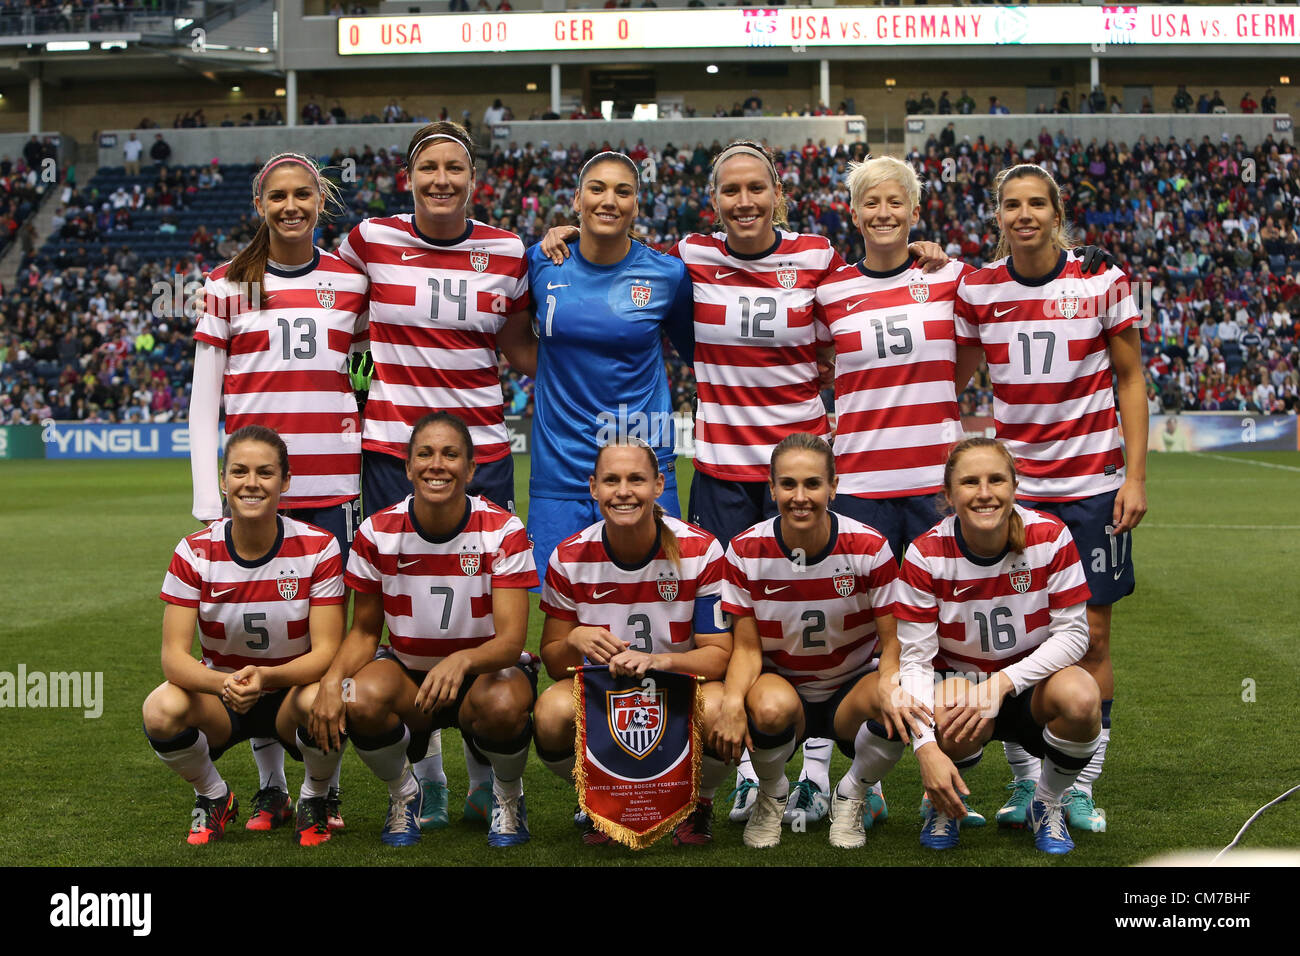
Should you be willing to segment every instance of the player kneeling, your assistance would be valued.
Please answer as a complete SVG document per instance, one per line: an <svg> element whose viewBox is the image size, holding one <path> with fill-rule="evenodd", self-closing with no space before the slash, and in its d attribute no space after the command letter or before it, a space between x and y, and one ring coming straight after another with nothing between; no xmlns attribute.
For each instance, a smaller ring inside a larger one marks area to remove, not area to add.
<svg viewBox="0 0 1300 956"><path fill-rule="evenodd" d="M726 759L738 759L747 746L760 784L755 806L743 833L746 846L760 848L778 845L789 787L784 768L799 742L810 737L834 738L854 763L832 792L830 843L839 848L856 848L865 844L864 810L873 789L903 754L901 718L887 692L899 669L893 612L898 566L886 540L873 528L827 510L836 488L833 454L824 440L802 432L784 439L773 451L770 467L770 489L780 513L734 537L728 549L723 609L734 616L734 647L727 673L721 714L711 740Z"/></svg>
<svg viewBox="0 0 1300 956"><path fill-rule="evenodd" d="M1059 519L1014 505L1016 474L1012 457L998 441L975 437L956 445L945 467L944 490L955 512L910 545L903 564L898 611L903 695L907 713L923 715L932 708L936 724L912 740L931 803L921 835L922 846L944 850L956 846L966 787L959 771L976 765L989 739L1016 742L1043 762L1028 818L1038 849L1055 855L1073 849L1061 800L1098 747L1101 727L1100 692L1090 673L1075 665L1088 649L1089 635L1084 606L1090 594L1071 534ZM935 693L934 673L947 675Z"/></svg>
<svg viewBox="0 0 1300 956"><path fill-rule="evenodd" d="M535 711L537 750L544 764L563 779L571 779L575 761L575 718L572 681L565 669L584 663L608 665L612 675L642 676L650 669L704 676L703 736L707 741L717 717L732 638L719 607L724 571L723 551L711 534L664 513L656 503L665 481L653 449L643 443L605 445L598 452L589 487L604 519L560 542L550 559L540 607L547 615L539 651L555 683L540 696ZM696 808L673 832L676 845L701 845L711 842L713 798L727 768L708 748L702 755L701 783ZM589 822L583 839L589 846L610 843L611 839Z"/></svg>
<svg viewBox="0 0 1300 956"><path fill-rule="evenodd" d="M196 799L188 842L202 845L221 838L238 813L238 802L212 762L233 745L253 737L275 737L307 767L299 803L297 841L306 846L329 840L325 798L342 752L324 753L304 740L306 719L318 693L316 684L338 648L343 628L344 583L339 547L333 535L315 526L276 514L280 499L290 485L288 451L278 433L254 424L236 431L227 441L221 483L232 514L183 539L176 548L160 596L169 605L164 613L162 663L167 680L151 693L142 707L146 738L162 761L194 787ZM189 653L197 624L203 656L201 663Z"/></svg>
<svg viewBox="0 0 1300 956"><path fill-rule="evenodd" d="M356 593L352 627L321 685L309 726L317 737L333 748L346 728L361 760L388 786L391 804L381 838L388 846L411 846L420 840L421 789L408 760L424 757L432 731L455 726L493 765L493 803L488 843L493 846L518 845L529 839L522 781L532 734L530 715L535 698L536 668L520 665L528 613L527 589L539 583L528 540L520 519L480 497L469 497L465 490L474 472L474 447L467 427L457 416L437 411L418 420L410 437L406 469L414 494L364 520L352 547L345 581ZM391 644L378 647L386 623Z"/></svg>

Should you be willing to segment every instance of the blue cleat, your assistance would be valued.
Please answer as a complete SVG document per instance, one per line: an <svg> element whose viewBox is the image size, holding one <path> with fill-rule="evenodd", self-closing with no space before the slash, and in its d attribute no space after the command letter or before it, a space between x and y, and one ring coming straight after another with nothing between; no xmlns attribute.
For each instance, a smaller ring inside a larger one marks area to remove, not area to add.
<svg viewBox="0 0 1300 956"><path fill-rule="evenodd" d="M961 796L962 802L967 812L960 822L963 827L979 828L985 826L987 822L986 818L977 811L971 808L967 796ZM926 818L931 805L928 797L923 797L920 808L920 817L923 822Z"/></svg>
<svg viewBox="0 0 1300 956"><path fill-rule="evenodd" d="M522 793L516 798L508 799L504 801L494 798L488 838L488 846L501 847L521 845L530 841L530 835L527 825L527 816L525 799Z"/></svg>
<svg viewBox="0 0 1300 956"><path fill-rule="evenodd" d="M958 844L960 824L958 820L947 816L930 805L920 836L920 842L923 847L936 850L947 850L955 848Z"/></svg>
<svg viewBox="0 0 1300 956"><path fill-rule="evenodd" d="M417 787L414 793L406 798L390 797L389 813L381 834L381 840L385 845L397 847L415 846L420 840L421 789Z"/></svg>
<svg viewBox="0 0 1300 956"><path fill-rule="evenodd" d="M1036 847L1041 851L1056 855L1062 855L1071 851L1075 845L1069 833L1066 823L1064 806L1060 804L1048 805L1036 798L1031 803L1027 817L1028 825L1033 831Z"/></svg>

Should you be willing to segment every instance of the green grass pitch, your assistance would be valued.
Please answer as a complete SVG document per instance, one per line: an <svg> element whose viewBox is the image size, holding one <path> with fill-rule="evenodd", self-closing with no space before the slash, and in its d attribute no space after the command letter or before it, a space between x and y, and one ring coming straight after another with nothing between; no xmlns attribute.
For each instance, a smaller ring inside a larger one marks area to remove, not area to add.
<svg viewBox="0 0 1300 956"><path fill-rule="evenodd" d="M1113 645L1117 674L1114 741L1097 796L1111 819L1107 834L1076 834L1078 849L1061 861L1036 853L1027 834L965 829L958 850L938 855L918 846L920 781L910 752L884 783L892 818L871 831L862 851L840 852L828 846L824 821L762 853L743 848L740 827L726 823L721 790L712 847L675 850L667 839L646 852L582 847L571 821L575 794L533 759L525 776L532 840L526 847L488 851L484 831L456 820L466 781L457 734L443 735L454 822L449 830L426 834L419 847L394 852L378 843L387 795L352 751L345 756L343 777L346 832L319 849L297 848L287 830L255 835L242 829L257 782L249 748L237 747L218 764L243 804L237 827L223 843L198 849L185 844L193 792L161 765L142 737L139 705L161 678L159 588L172 548L191 530L189 462L7 462L0 466L4 614L0 624L0 671L102 671L105 702L98 720L67 709L0 709L0 864L15 865L372 865L758 865L1125 865L1178 849L1223 847L1254 810L1297 782L1295 712L1300 688L1295 573L1300 564L1300 453L1151 456L1148 517L1134 537L1139 591L1116 608ZM1293 801L1268 811L1246 836L1245 847L1300 847L1300 806ZM969 778L975 805L991 818L1010 776L996 744ZM542 624L534 598L529 647L535 649ZM290 762L288 779L296 793L302 770ZM679 487L689 488L691 465L683 461ZM837 753L832 776L846 769Z"/></svg>

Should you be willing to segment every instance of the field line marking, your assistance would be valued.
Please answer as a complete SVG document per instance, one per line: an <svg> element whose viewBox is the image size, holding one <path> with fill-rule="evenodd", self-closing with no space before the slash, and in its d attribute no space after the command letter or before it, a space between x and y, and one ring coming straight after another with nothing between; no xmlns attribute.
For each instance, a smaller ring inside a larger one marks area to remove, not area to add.
<svg viewBox="0 0 1300 956"><path fill-rule="evenodd" d="M1227 524L1172 524L1144 523L1138 526L1142 528L1167 529L1200 529L1223 530L1266 530L1289 531L1300 530L1300 525L1249 525Z"/></svg>
<svg viewBox="0 0 1300 956"><path fill-rule="evenodd" d="M1231 462L1248 464L1294 472L1300 472L1300 467L1290 466L1246 458L1239 458L1205 452L1193 452L1192 454L1202 457Z"/></svg>

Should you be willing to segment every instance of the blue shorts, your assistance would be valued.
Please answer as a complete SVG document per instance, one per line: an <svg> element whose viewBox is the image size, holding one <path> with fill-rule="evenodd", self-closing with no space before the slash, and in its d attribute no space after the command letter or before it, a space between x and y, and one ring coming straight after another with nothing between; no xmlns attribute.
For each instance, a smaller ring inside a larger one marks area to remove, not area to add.
<svg viewBox="0 0 1300 956"><path fill-rule="evenodd" d="M402 500L412 493L412 484L406 473L406 460L381 452L363 449L362 484L363 515L367 517ZM508 455L502 459L488 463L479 463L466 492L471 495L479 495L514 514L515 508L514 471L513 457Z"/></svg>
<svg viewBox="0 0 1300 956"><path fill-rule="evenodd" d="M1116 490L1085 499L1062 502L1019 502L1022 506L1055 516L1064 522L1070 531L1076 545L1091 594L1088 605L1107 606L1132 593L1136 587L1131 546L1131 531L1114 537L1111 533L1114 503L1117 494Z"/></svg>
<svg viewBox="0 0 1300 956"><path fill-rule="evenodd" d="M937 494L889 498L869 498L850 495L838 495L831 501L831 510L861 522L877 530L887 539L896 560L901 562L911 542L927 532L942 520L937 505Z"/></svg>
<svg viewBox="0 0 1300 956"><path fill-rule="evenodd" d="M691 487L688 507L689 521L714 535L725 550L732 539L755 524L775 516L778 512L767 482L735 481L715 478L697 470Z"/></svg>
<svg viewBox="0 0 1300 956"><path fill-rule="evenodd" d="M284 514L296 520L307 522L333 534L338 542L345 568L346 566L351 544L362 519L359 498L338 504L320 508L303 508L286 510Z"/></svg>
<svg viewBox="0 0 1300 956"><path fill-rule="evenodd" d="M584 500L549 498L534 495L530 497L527 527L540 580L544 582L550 556L561 541L595 523L602 518L596 502L591 499ZM675 471L667 471L664 490L657 500L667 513L680 518L680 505L677 490Z"/></svg>

